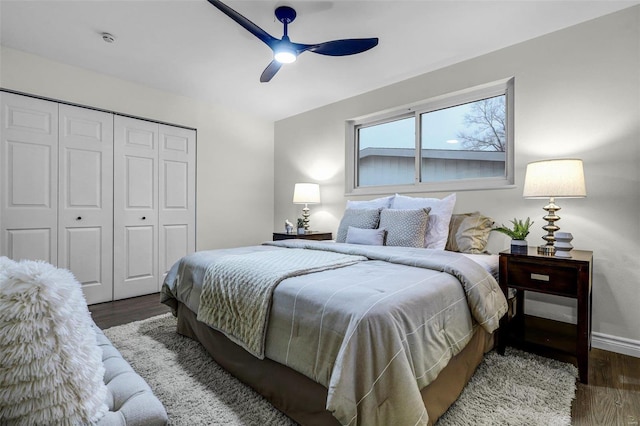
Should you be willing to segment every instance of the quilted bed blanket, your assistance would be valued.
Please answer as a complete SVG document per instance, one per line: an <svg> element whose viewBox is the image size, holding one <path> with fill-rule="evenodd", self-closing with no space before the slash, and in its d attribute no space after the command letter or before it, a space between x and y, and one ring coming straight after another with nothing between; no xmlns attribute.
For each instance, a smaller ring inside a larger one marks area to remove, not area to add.
<svg viewBox="0 0 640 426"><path fill-rule="evenodd" d="M161 293L164 303L175 307L178 300L197 313L201 307L204 275L209 267L221 257L240 254L301 249L363 257L367 259L348 266L285 278L274 288L266 329L265 356L300 372L328 388L326 408L344 425L425 425L428 418L420 393L470 340L476 327L480 326L491 332L497 329L501 316L507 311L507 303L495 279L480 265L459 254L440 250L363 246L296 240L288 240L259 246L194 253L175 264L167 276Z"/></svg>
<svg viewBox="0 0 640 426"><path fill-rule="evenodd" d="M271 306L273 289L283 280L290 277L347 266L366 259L365 257L315 250L292 249L250 253L242 255L230 255L219 258L208 267L204 276L197 319L222 332L229 338L260 359L264 359L264 347L268 316Z"/></svg>

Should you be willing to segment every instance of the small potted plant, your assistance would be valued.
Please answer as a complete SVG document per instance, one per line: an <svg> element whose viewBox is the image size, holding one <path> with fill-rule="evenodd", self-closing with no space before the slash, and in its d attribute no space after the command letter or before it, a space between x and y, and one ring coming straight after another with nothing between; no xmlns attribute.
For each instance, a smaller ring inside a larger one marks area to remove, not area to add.
<svg viewBox="0 0 640 426"><path fill-rule="evenodd" d="M302 218L298 218L297 221L297 232L299 235L305 233L304 222Z"/></svg>
<svg viewBox="0 0 640 426"><path fill-rule="evenodd" d="M530 228L533 224L529 217L524 221L514 218L511 222L513 226L511 229L503 224L499 227L494 228L491 230L505 234L511 238L511 253L518 254L527 254L527 244L526 237L528 236Z"/></svg>

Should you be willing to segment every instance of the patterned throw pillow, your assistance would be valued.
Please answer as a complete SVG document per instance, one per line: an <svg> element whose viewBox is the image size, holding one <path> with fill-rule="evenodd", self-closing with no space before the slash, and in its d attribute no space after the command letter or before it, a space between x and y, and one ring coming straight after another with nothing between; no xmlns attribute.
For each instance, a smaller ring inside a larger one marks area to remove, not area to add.
<svg viewBox="0 0 640 426"><path fill-rule="evenodd" d="M490 218L482 215L478 212L472 212L474 213L456 214L452 215L449 230L449 235L447 243L446 250L474 254L483 253L488 242L489 236L495 222Z"/></svg>
<svg viewBox="0 0 640 426"><path fill-rule="evenodd" d="M413 247L420 248L424 247L424 237L429 216L429 208L423 208L419 209L408 209L404 210L396 209L383 209L380 216L380 228L387 231L386 246L394 246Z"/></svg>
<svg viewBox="0 0 640 426"><path fill-rule="evenodd" d="M380 216L380 211L379 207L374 209L346 209L337 231L336 242L345 243L349 226L365 229L374 229L378 228Z"/></svg>
<svg viewBox="0 0 640 426"><path fill-rule="evenodd" d="M425 236L424 247L434 249L444 250L446 245L448 234L450 220L456 201L456 194L454 193L442 199L428 198L415 198L396 194L391 205L393 209L407 209L430 208L429 219Z"/></svg>
<svg viewBox="0 0 640 426"><path fill-rule="evenodd" d="M347 233L346 239L346 243L351 244L372 245L383 246L386 232L385 229L363 229L350 226Z"/></svg>

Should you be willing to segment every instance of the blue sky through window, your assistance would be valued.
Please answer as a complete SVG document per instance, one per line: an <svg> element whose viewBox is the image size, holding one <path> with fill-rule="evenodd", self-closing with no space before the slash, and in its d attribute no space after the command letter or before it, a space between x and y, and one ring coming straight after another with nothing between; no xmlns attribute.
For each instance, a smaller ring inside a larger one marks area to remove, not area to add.
<svg viewBox="0 0 640 426"><path fill-rule="evenodd" d="M359 129L359 145L360 150L367 148L415 148L415 117L406 118L373 126Z"/></svg>
<svg viewBox="0 0 640 426"><path fill-rule="evenodd" d="M459 131L471 127L465 123L465 116L471 112L472 104L470 103L440 110L421 115L422 123L422 145L423 149L459 150L466 149L458 138Z"/></svg>
<svg viewBox="0 0 640 426"><path fill-rule="evenodd" d="M436 111L422 115L422 135L423 147L427 149L436 149L459 150L463 148L461 143L453 144L446 141L457 140L457 135L461 128L465 128L464 117L470 110L471 103L459 106ZM415 148L415 121L414 117L407 118L360 129L359 134L360 149L371 148Z"/></svg>
<svg viewBox="0 0 640 426"><path fill-rule="evenodd" d="M459 138L461 131L472 134L483 132L479 124L472 124L465 122L465 116L473 114L473 106L475 102L465 104L456 106L421 114L422 126L421 140L423 149L452 150L462 150L467 149ZM368 127L364 127L359 130L359 146L360 150L367 148L415 148L415 121L414 116ZM501 97L504 102L504 96Z"/></svg>

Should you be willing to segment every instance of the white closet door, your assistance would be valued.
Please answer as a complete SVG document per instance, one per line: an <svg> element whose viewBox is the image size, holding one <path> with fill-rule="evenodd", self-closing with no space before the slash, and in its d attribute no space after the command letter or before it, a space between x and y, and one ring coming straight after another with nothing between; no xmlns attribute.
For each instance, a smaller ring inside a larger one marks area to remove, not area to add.
<svg viewBox="0 0 640 426"><path fill-rule="evenodd" d="M113 265L112 261L113 251L113 114L60 104L59 109L59 203L58 226L58 266L71 270L81 285L88 304L113 300Z"/></svg>
<svg viewBox="0 0 640 426"><path fill-rule="evenodd" d="M195 131L166 125L160 125L159 130L159 221L160 285L171 266L182 257L195 251L195 167L196 135Z"/></svg>
<svg viewBox="0 0 640 426"><path fill-rule="evenodd" d="M114 123L114 299L118 299L158 292L158 243L157 239L158 209L158 124L141 120L115 115Z"/></svg>
<svg viewBox="0 0 640 426"><path fill-rule="evenodd" d="M58 103L51 102L4 92L0 92L1 115L0 168L0 254L16 260L22 259L43 260L57 266L57 254L58 130Z"/></svg>

